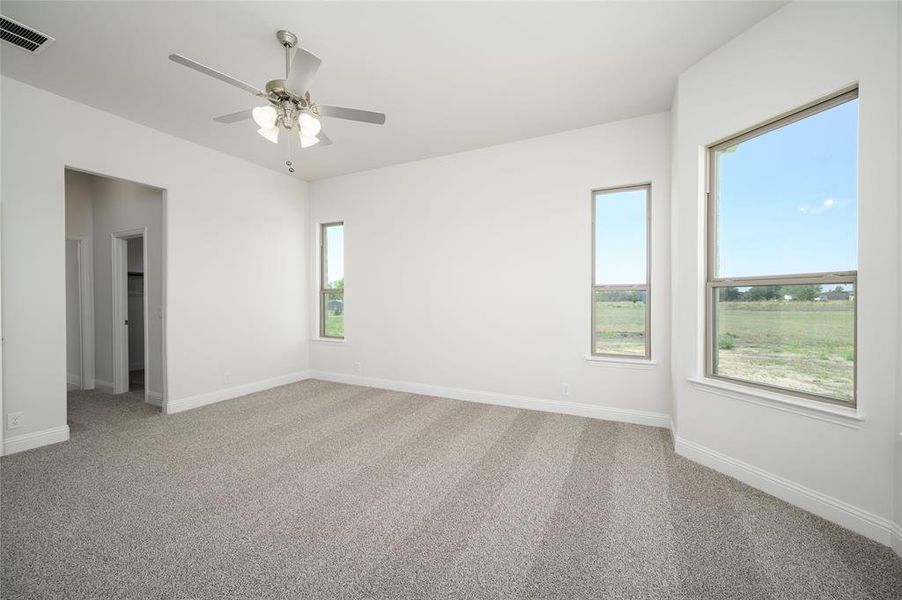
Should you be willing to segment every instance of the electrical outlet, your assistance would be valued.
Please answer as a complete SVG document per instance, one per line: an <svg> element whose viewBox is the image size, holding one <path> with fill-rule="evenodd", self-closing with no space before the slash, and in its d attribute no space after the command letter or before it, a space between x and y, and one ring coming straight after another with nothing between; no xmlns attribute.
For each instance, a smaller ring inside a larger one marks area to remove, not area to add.
<svg viewBox="0 0 902 600"><path fill-rule="evenodd" d="M24 414L21 412L17 412L13 413L7 413L7 429L13 429L22 428L24 425Z"/></svg>
<svg viewBox="0 0 902 600"><path fill-rule="evenodd" d="M229 372L224 372L223 375L223 382L226 384L230 384L232 380L232 374Z"/></svg>
<svg viewBox="0 0 902 600"><path fill-rule="evenodd" d="M568 383L563 383L561 389L561 395L564 396L569 396L570 392L570 384Z"/></svg>
<svg viewBox="0 0 902 600"><path fill-rule="evenodd" d="M355 362L354 365L354 372L358 374L362 372L362 366L361 362Z"/></svg>

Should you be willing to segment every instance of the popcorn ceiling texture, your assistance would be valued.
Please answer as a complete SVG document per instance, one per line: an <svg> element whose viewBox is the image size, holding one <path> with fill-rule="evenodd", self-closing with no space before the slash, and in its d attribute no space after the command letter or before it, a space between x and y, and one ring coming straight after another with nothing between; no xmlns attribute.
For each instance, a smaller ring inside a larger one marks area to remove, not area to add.
<svg viewBox="0 0 902 600"><path fill-rule="evenodd" d="M902 561L887 548L673 454L667 430L309 380L167 417L132 394L115 397L96 392L69 393L70 442L2 458L2 598L665 598L669 599L902 598Z"/></svg>

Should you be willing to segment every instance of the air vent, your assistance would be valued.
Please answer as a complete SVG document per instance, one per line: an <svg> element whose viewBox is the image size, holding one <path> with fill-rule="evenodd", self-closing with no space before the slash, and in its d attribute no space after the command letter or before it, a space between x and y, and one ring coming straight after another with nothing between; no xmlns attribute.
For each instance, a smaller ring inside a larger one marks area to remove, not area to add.
<svg viewBox="0 0 902 600"><path fill-rule="evenodd" d="M0 37L3 41L23 49L33 54L38 54L41 52L55 40L53 38L6 17L0 15Z"/></svg>

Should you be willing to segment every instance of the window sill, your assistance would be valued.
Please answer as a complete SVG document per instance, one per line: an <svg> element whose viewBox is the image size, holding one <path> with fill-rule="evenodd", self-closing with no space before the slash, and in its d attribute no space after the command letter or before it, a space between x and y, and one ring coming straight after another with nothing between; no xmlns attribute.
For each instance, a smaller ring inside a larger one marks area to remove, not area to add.
<svg viewBox="0 0 902 600"><path fill-rule="evenodd" d="M623 358L608 356L603 356L589 355L584 358L589 365L601 367L617 367L637 369L652 369L657 367L657 362L643 358Z"/></svg>
<svg viewBox="0 0 902 600"><path fill-rule="evenodd" d="M746 386L703 377L688 378L689 383L698 390L720 396L799 415L856 429L860 428L864 420L864 415L856 409L837 406Z"/></svg>
<svg viewBox="0 0 902 600"><path fill-rule="evenodd" d="M323 343L332 344L346 344L346 338L336 338L314 337L316 338L311 338L311 342Z"/></svg>

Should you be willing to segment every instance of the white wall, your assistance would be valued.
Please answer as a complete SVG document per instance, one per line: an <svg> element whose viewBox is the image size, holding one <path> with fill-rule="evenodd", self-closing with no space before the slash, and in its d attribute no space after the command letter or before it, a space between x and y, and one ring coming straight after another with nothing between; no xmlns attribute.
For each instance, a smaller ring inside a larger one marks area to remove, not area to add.
<svg viewBox="0 0 902 600"><path fill-rule="evenodd" d="M407 382L587 405L651 412L667 423L669 375L669 114L662 113L500 146L318 181L311 184L311 231L315 233L317 223L340 220L345 222L345 343L312 342L311 367L315 372L376 379L370 383ZM616 364L600 366L586 362L590 341L591 231L591 189L652 181L652 255L651 308L653 368L643 370ZM570 383L570 396L561 397L562 383Z"/></svg>
<svg viewBox="0 0 902 600"><path fill-rule="evenodd" d="M168 363L167 391L169 404L227 397L248 390L247 385L289 380L308 368L307 294L307 187L306 183L136 124L3 77L0 101L2 105L2 296L4 335L3 368L3 412L24 411L25 428L15 431L16 436L66 427L65 250L64 170L66 166L166 189L165 349ZM13 438L3 440L8 450Z"/></svg>
<svg viewBox="0 0 902 600"><path fill-rule="evenodd" d="M902 319L899 320L899 360L897 372L897 407L895 457L895 484L895 524L894 549L902 557ZM897 46L898 52L897 63L898 67L897 90L902 100L902 4L897 9ZM897 126L899 164L897 173L900 199L902 205L902 101L897 105L899 112ZM900 278L900 288L898 313L902 315L902 252L898 255ZM899 238L902 238L902 210L900 210L899 231Z"/></svg>
<svg viewBox="0 0 902 600"><path fill-rule="evenodd" d="M738 474L888 544L893 510L893 451L898 357L899 273L895 267L899 254L898 128L899 96L897 81L898 5L891 3L796 3L785 7L696 64L679 78L676 111L678 180L674 195L673 286L673 338L673 386L678 416L678 437L696 446L677 449ZM865 418L858 429L784 410L785 405L753 404L745 394L726 396L695 388L688 380L703 373L703 198L704 146L856 82L860 83L859 160L859 232L858 378L859 408Z"/></svg>

